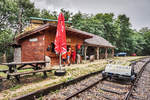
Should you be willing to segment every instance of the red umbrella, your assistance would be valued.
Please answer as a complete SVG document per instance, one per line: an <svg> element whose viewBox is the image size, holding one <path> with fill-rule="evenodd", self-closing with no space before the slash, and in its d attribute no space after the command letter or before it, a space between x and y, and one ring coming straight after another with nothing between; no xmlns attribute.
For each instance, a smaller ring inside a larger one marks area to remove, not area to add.
<svg viewBox="0 0 150 100"><path fill-rule="evenodd" d="M61 12L58 17L57 31L55 39L55 49L56 53L60 55L60 70L61 68L61 56L62 54L67 52L66 39L66 34L65 27L64 16Z"/></svg>
<svg viewBox="0 0 150 100"><path fill-rule="evenodd" d="M66 39L66 34L65 27L64 16L61 12L58 17L57 31L55 39L55 50L57 54L62 54L67 52Z"/></svg>

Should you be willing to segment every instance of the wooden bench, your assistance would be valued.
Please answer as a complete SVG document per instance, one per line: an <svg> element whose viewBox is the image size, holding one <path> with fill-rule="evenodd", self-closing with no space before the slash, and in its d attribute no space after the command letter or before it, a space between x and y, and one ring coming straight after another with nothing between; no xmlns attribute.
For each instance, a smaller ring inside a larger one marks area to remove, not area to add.
<svg viewBox="0 0 150 100"><path fill-rule="evenodd" d="M26 68L17 69L19 70L32 69L34 69L34 67L24 67ZM0 70L0 72L6 73L10 70L7 69L3 69L5 70Z"/></svg>
<svg viewBox="0 0 150 100"><path fill-rule="evenodd" d="M43 72L45 78L46 76L47 78L47 73L45 72L51 72L53 70L51 69L40 69L42 70L37 70L25 72L20 72L12 73L8 73L7 79L10 79L11 76L13 76L18 80L16 81L20 81L20 79L19 79L21 75L30 74L34 73L33 74L40 72Z"/></svg>
<svg viewBox="0 0 150 100"><path fill-rule="evenodd" d="M50 63L47 61L33 61L29 62L14 62L6 63L2 63L2 65L4 65L8 66L8 70L4 71L4 70L0 72L7 72L7 79L10 79L11 76L13 76L19 81L20 74L21 75L23 75L33 73L35 76L35 73L42 72L43 72L45 77L47 76L46 72L51 71L51 69L46 69L46 63ZM32 66L29 68L31 68L35 71L22 72L18 72L18 70L26 69L25 68L25 66Z"/></svg>
<svg viewBox="0 0 150 100"><path fill-rule="evenodd" d="M6 69L4 70L0 70L0 72L7 73L9 71Z"/></svg>

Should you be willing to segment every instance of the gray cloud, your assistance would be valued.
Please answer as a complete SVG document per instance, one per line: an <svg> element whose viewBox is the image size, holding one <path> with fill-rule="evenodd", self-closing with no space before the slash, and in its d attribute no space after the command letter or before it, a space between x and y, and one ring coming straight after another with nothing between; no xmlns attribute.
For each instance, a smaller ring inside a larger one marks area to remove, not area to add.
<svg viewBox="0 0 150 100"><path fill-rule="evenodd" d="M149 15L150 17L150 7L149 9L150 0L30 0L34 2L36 7L42 9L44 8L50 10L50 11L57 10L55 11L60 11L61 8L64 8L71 11L75 13L79 11L79 10L84 13L96 14L97 13L107 13L111 12L115 14L117 16L119 14L125 14L129 17L132 24L133 28L139 29L143 27L149 27L150 25L150 20Z"/></svg>

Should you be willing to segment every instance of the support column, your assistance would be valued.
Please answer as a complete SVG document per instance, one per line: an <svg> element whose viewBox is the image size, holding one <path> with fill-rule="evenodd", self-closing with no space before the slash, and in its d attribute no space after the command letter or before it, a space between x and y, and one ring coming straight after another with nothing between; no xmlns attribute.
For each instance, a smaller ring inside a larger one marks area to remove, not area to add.
<svg viewBox="0 0 150 100"><path fill-rule="evenodd" d="M99 47L96 48L97 56L97 60L99 60Z"/></svg>
<svg viewBox="0 0 150 100"><path fill-rule="evenodd" d="M84 58L86 62L86 58L87 50L88 46L85 46L84 53Z"/></svg>
<svg viewBox="0 0 150 100"><path fill-rule="evenodd" d="M112 59L114 56L114 48L112 48Z"/></svg>
<svg viewBox="0 0 150 100"><path fill-rule="evenodd" d="M3 63L6 63L7 62L6 59L7 61L6 56L6 51L3 55Z"/></svg>
<svg viewBox="0 0 150 100"><path fill-rule="evenodd" d="M99 59L101 59L101 48L99 48Z"/></svg>
<svg viewBox="0 0 150 100"><path fill-rule="evenodd" d="M105 59L107 59L108 55L107 51L108 49L109 48L105 48Z"/></svg>

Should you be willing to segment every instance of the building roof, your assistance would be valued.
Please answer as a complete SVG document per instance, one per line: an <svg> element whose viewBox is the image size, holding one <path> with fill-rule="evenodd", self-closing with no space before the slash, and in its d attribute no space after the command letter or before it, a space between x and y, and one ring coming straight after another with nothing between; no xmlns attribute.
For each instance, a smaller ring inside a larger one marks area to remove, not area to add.
<svg viewBox="0 0 150 100"><path fill-rule="evenodd" d="M50 28L51 29L55 29L56 30L57 29L57 25L52 23L49 23L42 25L36 28L29 31L23 32L25 33L20 34L16 37L16 41L18 41L24 38L32 35L44 30ZM79 35L82 37L87 38L85 39L92 38L92 35L91 35L86 32L76 29L70 27L66 27L66 32L71 32L72 34Z"/></svg>
<svg viewBox="0 0 150 100"><path fill-rule="evenodd" d="M85 41L84 40L85 44L90 45L104 47L115 48L115 46L112 46L112 44L103 38L97 35L96 35L83 31L69 27L66 27L66 32L73 34L79 35L87 39ZM38 27L37 27L34 29L30 28L32 29L28 31L26 31L23 33L17 36L16 39L17 42L22 39L26 37L30 36L44 30L49 28L57 30L55 29L57 29L57 25L52 23L48 23L43 25L42 25Z"/></svg>
<svg viewBox="0 0 150 100"><path fill-rule="evenodd" d="M115 48L115 46L114 46L108 41L102 37L100 37L100 36L89 33L87 34L94 36L91 38L87 39L83 42L85 42L85 44L89 45L93 45L102 47Z"/></svg>

